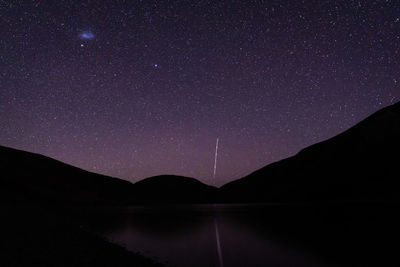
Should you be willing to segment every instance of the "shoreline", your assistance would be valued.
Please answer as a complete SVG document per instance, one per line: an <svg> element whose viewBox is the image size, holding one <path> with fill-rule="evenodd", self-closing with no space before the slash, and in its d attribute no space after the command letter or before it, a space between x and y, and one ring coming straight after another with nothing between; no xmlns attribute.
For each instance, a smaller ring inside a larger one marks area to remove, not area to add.
<svg viewBox="0 0 400 267"><path fill-rule="evenodd" d="M24 206L1 205L2 211L2 226L0 230L2 241L0 245L0 266L16 266L20 267L29 266L83 266L105 266L117 266L160 267L164 265L142 255L136 252L130 251L97 235L86 230L78 224L76 219L69 214L62 214L63 209L56 211L41 207Z"/></svg>

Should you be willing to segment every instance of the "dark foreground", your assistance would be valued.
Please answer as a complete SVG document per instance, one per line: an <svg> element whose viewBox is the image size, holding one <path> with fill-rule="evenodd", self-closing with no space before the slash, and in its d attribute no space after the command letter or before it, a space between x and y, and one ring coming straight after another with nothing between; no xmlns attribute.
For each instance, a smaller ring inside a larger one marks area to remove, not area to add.
<svg viewBox="0 0 400 267"><path fill-rule="evenodd" d="M400 266L398 254L400 247L400 206L396 204L374 203L353 203L316 205L195 205L93 208L66 208L43 206L1 206L0 251L0 266L163 266L143 256L108 242L94 232L102 233L99 228L117 229L121 234L123 228L140 229L136 234L152 236L152 241L168 237L169 241L179 238L184 232L192 233L202 229L207 232L203 225L208 220L218 222L225 267L234 266L266 266L258 264L256 250L263 254L270 253L273 260L268 266L311 266L315 267L324 266L384 266L388 267ZM177 262L169 261L175 265L182 258L194 257L206 248L196 241L192 247L189 238L179 243L188 247L186 253L177 253ZM260 238L269 240L272 246L279 249L271 250L254 247L251 242L242 235L244 231ZM166 242L161 249L173 250L173 242ZM214 257L217 252L213 244L210 251L205 257ZM135 246L127 248L133 251L141 251L140 244L134 242ZM246 249L250 250L247 255L254 255L253 259L241 255ZM293 255L297 255L303 262L297 261ZM205 243L209 239L215 243L215 239L206 237ZM161 262L165 260L161 257L157 257ZM296 253L285 253L292 250ZM132 238L123 234L125 238Z"/></svg>
<svg viewBox="0 0 400 267"><path fill-rule="evenodd" d="M1 236L0 247L0 266L5 266L9 267L14 266L18 267L29 266L95 266L135 266L142 267L162 266L138 254L128 251L121 247L106 241L100 237L90 233L83 226L79 224L79 219L73 216L67 211L48 207L28 206L12 206L8 205L0 207L1 211L0 236Z"/></svg>
<svg viewBox="0 0 400 267"><path fill-rule="evenodd" d="M151 256L178 266L189 267L215 266L234 267L248 266L299 267L383 266L388 267L400 266L400 259L397 254L400 249L400 221L399 216L400 206L386 203L342 203L314 205L297 204L276 205L242 204L148 206L106 209L99 209L92 218L93 226L106 236L132 250L138 250ZM218 264L218 245L216 235L215 222L218 226L220 248L224 265Z"/></svg>

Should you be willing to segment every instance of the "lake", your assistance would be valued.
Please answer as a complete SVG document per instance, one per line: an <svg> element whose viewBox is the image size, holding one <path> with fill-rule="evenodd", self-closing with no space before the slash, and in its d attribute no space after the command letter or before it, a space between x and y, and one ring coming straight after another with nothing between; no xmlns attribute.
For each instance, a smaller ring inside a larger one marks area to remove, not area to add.
<svg viewBox="0 0 400 267"><path fill-rule="evenodd" d="M172 266L184 267L207 266L225 267L248 266L353 266L364 261L372 263L365 254L371 246L365 247L365 241L374 242L379 234L369 228L368 238L364 241L366 225L360 225L360 221L366 221L363 215L368 214L368 221L376 223L382 217L368 209L343 207L329 208L315 208L300 206L248 205L178 205L176 206L144 206L103 209L96 211L96 219L87 224L89 228L105 238L126 248ZM378 259L381 251L373 249ZM361 260L360 255L364 255Z"/></svg>

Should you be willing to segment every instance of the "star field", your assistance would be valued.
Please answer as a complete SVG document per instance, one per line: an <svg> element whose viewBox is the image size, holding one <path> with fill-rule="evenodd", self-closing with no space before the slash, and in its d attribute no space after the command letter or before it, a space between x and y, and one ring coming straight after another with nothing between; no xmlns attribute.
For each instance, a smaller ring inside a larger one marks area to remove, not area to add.
<svg viewBox="0 0 400 267"><path fill-rule="evenodd" d="M378 109L400 100L399 54L400 42L400 3L396 1L318 1L151 1L4 1L0 5L0 144L46 155L85 169L133 181L160 174L174 174L194 177L206 183L219 185L241 177L269 163L292 155L307 146L333 136L347 129ZM215 142L219 137L219 145L216 181L213 176Z"/></svg>

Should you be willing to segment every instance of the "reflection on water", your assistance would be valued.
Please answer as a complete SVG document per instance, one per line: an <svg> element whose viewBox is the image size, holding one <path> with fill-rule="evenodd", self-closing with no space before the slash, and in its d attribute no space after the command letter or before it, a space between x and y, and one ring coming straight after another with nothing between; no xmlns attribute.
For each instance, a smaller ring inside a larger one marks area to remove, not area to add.
<svg viewBox="0 0 400 267"><path fill-rule="evenodd" d="M217 266L222 267L251 266L342 266L349 263L350 258L347 254L347 244L357 260L357 253L364 253L363 248L358 242L363 235L352 230L353 217L357 216L353 211L343 212L341 208L328 212L336 215L325 216L322 212L303 208L254 205L190 205L185 206L153 207L137 207L114 209L101 212L91 226L94 230L113 242L123 245L129 250L136 251L163 262L180 267L193 266ZM362 229L358 224L357 229ZM373 238L374 234L369 237Z"/></svg>
<svg viewBox="0 0 400 267"><path fill-rule="evenodd" d="M214 224L216 239L216 244L218 253L219 265L221 267L223 267L224 266L223 261L222 251L221 248L220 237L218 227L218 223L216 217L214 220Z"/></svg>

